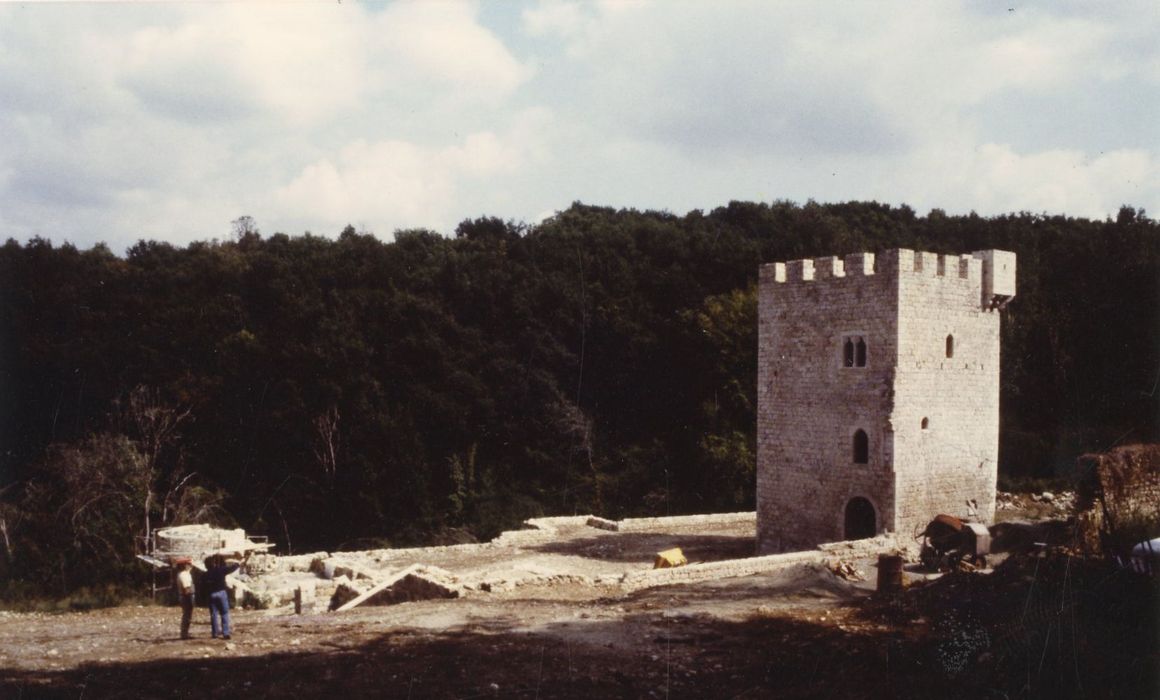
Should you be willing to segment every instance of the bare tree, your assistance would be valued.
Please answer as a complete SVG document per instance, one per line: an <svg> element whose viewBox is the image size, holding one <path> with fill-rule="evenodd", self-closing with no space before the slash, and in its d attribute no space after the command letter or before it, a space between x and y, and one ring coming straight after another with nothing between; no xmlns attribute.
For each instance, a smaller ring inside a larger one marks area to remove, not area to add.
<svg viewBox="0 0 1160 700"><path fill-rule="evenodd" d="M103 559L119 561L132 544L136 510L147 496L150 487L147 460L136 444L123 435L93 433L79 442L49 446L44 466L45 479L29 485L32 504L40 504L36 512L48 504L55 515L54 520L61 525L77 551Z"/></svg>
<svg viewBox="0 0 1160 700"><path fill-rule="evenodd" d="M231 222L231 228L234 239L240 241L250 236L259 234L259 230L253 217L248 215L242 215Z"/></svg>
<svg viewBox="0 0 1160 700"><path fill-rule="evenodd" d="M13 560L13 556L7 518L5 515L0 515L0 535L2 535L5 555L5 562L10 565Z"/></svg>
<svg viewBox="0 0 1160 700"><path fill-rule="evenodd" d="M124 412L136 436L144 460L144 468L148 476L148 484L144 505L144 534L148 537L152 530L151 517L160 475L160 459L163 450L177 439L179 426L191 417L192 407L175 406L163 400L156 389L140 384L130 392ZM163 502L163 521L167 518L172 502L191 475L184 476L173 474L173 488L167 489Z"/></svg>
<svg viewBox="0 0 1160 700"><path fill-rule="evenodd" d="M603 509L603 493L600 473L596 462L593 440L593 420L575 403L562 400L556 404L556 423L561 432L571 438L572 446L568 456L568 468L564 495L566 500L572 490L571 476L572 453L580 453L586 461L590 474L594 503L598 512Z"/></svg>
<svg viewBox="0 0 1160 700"><path fill-rule="evenodd" d="M13 518L13 526L20 520L21 511L17 508L10 505L0 500L0 535L3 541L5 557L4 562L10 566L13 561L13 550L11 542L9 517ZM7 487L0 488L0 498L14 485L10 483Z"/></svg>
<svg viewBox="0 0 1160 700"><path fill-rule="evenodd" d="M340 435L339 428L340 414L337 406L332 404L327 410L315 417L313 421L314 435L312 447L315 458L323 471L329 487L333 489L337 471L340 442Z"/></svg>

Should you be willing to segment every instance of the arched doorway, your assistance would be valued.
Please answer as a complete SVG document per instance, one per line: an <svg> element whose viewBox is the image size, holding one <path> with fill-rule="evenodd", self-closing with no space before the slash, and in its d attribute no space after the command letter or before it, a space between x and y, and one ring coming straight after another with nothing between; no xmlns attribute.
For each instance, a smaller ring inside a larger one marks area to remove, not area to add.
<svg viewBox="0 0 1160 700"><path fill-rule="evenodd" d="M856 497L847 502L845 509L844 528L844 540L851 540L862 539L872 537L877 533L875 508L866 498Z"/></svg>

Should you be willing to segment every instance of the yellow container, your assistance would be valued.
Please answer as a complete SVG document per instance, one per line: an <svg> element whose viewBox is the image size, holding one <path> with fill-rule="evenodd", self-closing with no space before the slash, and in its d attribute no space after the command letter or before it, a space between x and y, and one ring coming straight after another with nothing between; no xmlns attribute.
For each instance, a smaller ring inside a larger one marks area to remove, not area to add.
<svg viewBox="0 0 1160 700"><path fill-rule="evenodd" d="M680 548L673 548L657 553L654 563L654 569L679 567L688 563Z"/></svg>

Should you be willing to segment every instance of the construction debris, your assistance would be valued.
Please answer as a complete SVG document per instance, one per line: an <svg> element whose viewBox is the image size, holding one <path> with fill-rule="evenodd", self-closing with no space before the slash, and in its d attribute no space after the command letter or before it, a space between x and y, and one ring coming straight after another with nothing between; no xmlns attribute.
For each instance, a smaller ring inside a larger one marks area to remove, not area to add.
<svg viewBox="0 0 1160 700"><path fill-rule="evenodd" d="M828 567L830 571L840 578L850 581L865 581L865 575L853 564L849 562L840 560L836 560L829 563Z"/></svg>

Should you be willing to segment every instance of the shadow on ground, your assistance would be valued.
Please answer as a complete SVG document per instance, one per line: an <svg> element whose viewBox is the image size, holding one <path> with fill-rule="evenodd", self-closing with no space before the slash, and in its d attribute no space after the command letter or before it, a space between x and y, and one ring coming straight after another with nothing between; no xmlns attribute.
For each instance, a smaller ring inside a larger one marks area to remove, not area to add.
<svg viewBox="0 0 1160 700"><path fill-rule="evenodd" d="M464 698L493 697L517 698L696 697L810 697L820 694L842 697L896 696L934 697L944 680L928 671L934 662L920 645L886 634L851 635L839 630L790 619L758 619L730 623L695 618L665 619L655 615L634 615L618 622L593 622L586 639L623 636L619 630L602 635L600 627L627 625L639 632L629 644L560 641L566 630L546 629L541 632L489 634L462 630L432 637L407 631L379 637L350 650L308 654L279 654L262 657L95 667L57 674L9 673L0 674L0 695L12 698L77 698L202 697L236 692L248 697L271 698L345 696Z"/></svg>
<svg viewBox="0 0 1160 700"><path fill-rule="evenodd" d="M823 604L835 605L864 598L872 588L872 582L853 582L839 578L821 564L802 564L794 567L733 579L719 579L690 584L658 587L640 590L626 596L624 600L630 602L650 602L663 601L671 605L674 599L682 604L751 601L755 606L765 603L783 604L787 602L816 601Z"/></svg>
<svg viewBox="0 0 1160 700"><path fill-rule="evenodd" d="M658 552L679 546L690 563L728 560L754 556L754 541L752 537L662 533L617 533L550 543L527 548L533 551L563 555L569 555L604 561L627 562L652 562Z"/></svg>
<svg viewBox="0 0 1160 700"><path fill-rule="evenodd" d="M1060 545L1075 541L1075 525L1073 521L1050 520L1032 521L1010 520L995 524L990 529L992 537L991 551L997 553L1030 551L1046 545Z"/></svg>
<svg viewBox="0 0 1160 700"><path fill-rule="evenodd" d="M1007 561L988 576L958 572L892 597L832 600L829 613L758 612L736 622L704 614L674 614L646 608L651 596L693 597L695 587L680 587L631 596L616 603L630 609L616 619L558 621L532 629L465 627L438 633L414 629L335 639L334 645L311 653L98 666L57 673L0 671L0 697L123 698L194 697L233 692L256 698L339 696L355 697L516 698L671 697L758 698L772 697L913 698L1157 697L1157 583L1103 565L1068 557L1019 557ZM776 601L776 591L764 586L763 594Z"/></svg>

